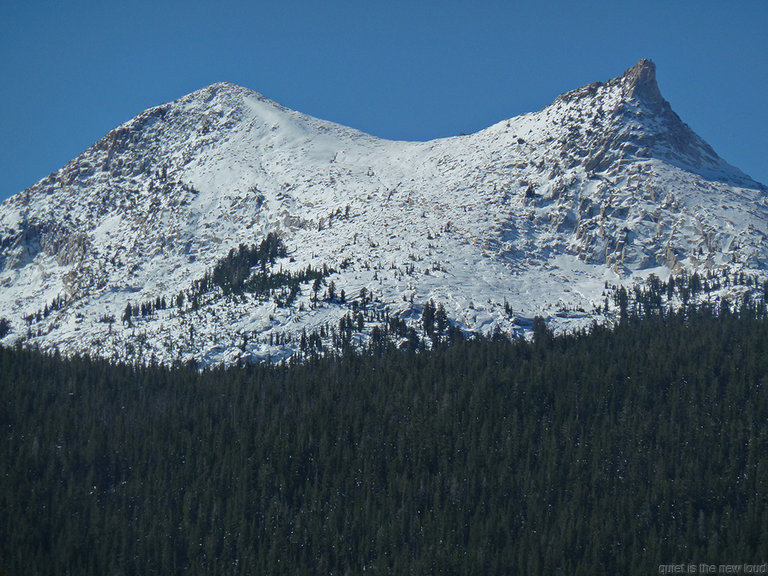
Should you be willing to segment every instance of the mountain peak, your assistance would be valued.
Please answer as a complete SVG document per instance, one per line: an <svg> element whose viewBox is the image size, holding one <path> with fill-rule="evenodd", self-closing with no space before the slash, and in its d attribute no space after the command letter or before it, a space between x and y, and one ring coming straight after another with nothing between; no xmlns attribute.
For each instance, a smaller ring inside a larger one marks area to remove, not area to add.
<svg viewBox="0 0 768 576"><path fill-rule="evenodd" d="M664 100L660 92L656 79L656 67L653 61L648 59L641 59L638 63L627 69L619 79L623 86L625 95L631 98L636 98L651 103L662 103Z"/></svg>
<svg viewBox="0 0 768 576"><path fill-rule="evenodd" d="M663 276L682 270L732 275L744 269L768 270L768 206L763 188L725 162L672 111L658 91L653 62L643 60L606 83L595 82L565 94L544 110L513 118L468 137L419 142L386 141L282 107L258 93L231 83L217 83L144 112L115 129L61 169L0 205L0 317L9 320L12 330L1 340L70 353L87 353L132 362L150 361L211 363L280 358L370 341L381 318L392 320L381 328L407 347L411 328L421 330L430 301L444 308L447 326L469 333L527 334L536 315L546 319L550 328L570 330L613 318L617 308L604 284L633 286L654 271ZM265 260L259 247L272 244L278 237L286 253ZM737 300L742 286L724 291Z"/></svg>
<svg viewBox="0 0 768 576"><path fill-rule="evenodd" d="M180 101L195 101L200 100L204 102L209 102L217 98L228 98L252 94L256 94L252 90L230 82L217 82L204 87L197 90L180 99Z"/></svg>
<svg viewBox="0 0 768 576"><path fill-rule="evenodd" d="M565 114L578 110L577 114L585 114L585 110L610 110L608 115L597 114L585 132L585 138L579 141L570 139L571 151L577 155L583 150L589 150L585 163L588 170L605 170L620 159L655 158L712 179L718 179L750 187L760 187L757 183L719 157L713 149L681 120L661 94L656 78L656 66L652 60L642 59L621 74L606 83L596 82L561 95L555 102L556 109L565 102L569 106Z"/></svg>
<svg viewBox="0 0 768 576"><path fill-rule="evenodd" d="M217 82L203 87L192 93L207 93L230 92L252 92L249 89L231 82L224 81L222 82Z"/></svg>

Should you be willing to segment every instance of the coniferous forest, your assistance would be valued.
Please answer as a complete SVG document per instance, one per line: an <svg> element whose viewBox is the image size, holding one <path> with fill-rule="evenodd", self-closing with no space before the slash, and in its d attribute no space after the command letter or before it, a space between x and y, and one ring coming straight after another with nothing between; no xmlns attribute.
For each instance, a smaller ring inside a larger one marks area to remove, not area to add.
<svg viewBox="0 0 768 576"><path fill-rule="evenodd" d="M85 358L66 359L23 349L0 349L0 573L9 575L72 574L653 574L664 564L762 563L768 554L768 320L746 306L738 313L706 307L639 317L629 314L616 327L594 327L583 334L555 337L540 326L533 342L478 338L402 351L380 340L355 353L309 357L294 365L253 365L203 370L121 365Z"/></svg>

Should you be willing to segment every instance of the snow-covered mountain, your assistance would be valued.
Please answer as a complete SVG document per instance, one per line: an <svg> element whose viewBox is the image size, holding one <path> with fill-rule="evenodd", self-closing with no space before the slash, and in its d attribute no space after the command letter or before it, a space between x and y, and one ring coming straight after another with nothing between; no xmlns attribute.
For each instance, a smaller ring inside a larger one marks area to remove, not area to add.
<svg viewBox="0 0 768 576"><path fill-rule="evenodd" d="M353 340L363 341L385 316L417 324L428 301L443 305L450 324L465 331L521 333L536 315L547 318L555 329L566 330L612 316L604 287L681 271L764 271L768 265L768 206L765 187L724 161L674 113L659 91L653 62L642 60L619 77L565 93L541 111L504 120L475 134L424 142L388 141L293 111L244 88L222 82L144 112L114 130L55 173L4 202L0 208L0 316L11 323L3 341L111 357L213 362L286 357L297 351L303 333L336 328L344 315L356 318ZM307 271L290 297L277 279L271 292L230 291L204 280L233 248L261 244L272 232L286 252L252 270L276 278Z"/></svg>

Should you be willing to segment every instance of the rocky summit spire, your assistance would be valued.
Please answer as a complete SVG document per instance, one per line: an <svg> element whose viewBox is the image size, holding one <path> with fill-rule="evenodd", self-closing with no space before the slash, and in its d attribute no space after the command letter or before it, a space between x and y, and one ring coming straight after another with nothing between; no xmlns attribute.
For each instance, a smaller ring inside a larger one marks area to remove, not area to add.
<svg viewBox="0 0 768 576"><path fill-rule="evenodd" d="M642 100L650 104L661 104L665 102L660 92L656 79L656 67L652 60L646 59L641 59L637 64L627 69L620 78L625 96Z"/></svg>

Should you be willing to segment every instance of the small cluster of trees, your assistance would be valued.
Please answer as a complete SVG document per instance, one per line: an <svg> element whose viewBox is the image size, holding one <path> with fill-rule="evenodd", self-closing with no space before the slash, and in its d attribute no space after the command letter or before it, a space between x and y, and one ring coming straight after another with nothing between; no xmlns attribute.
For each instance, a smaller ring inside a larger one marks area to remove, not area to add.
<svg viewBox="0 0 768 576"><path fill-rule="evenodd" d="M239 293L246 289L245 282L251 275L251 269L258 266L262 273L266 273L268 268L274 264L276 258L286 256L287 250L281 238L274 232L270 232L260 244L248 246L240 244L238 248L230 250L227 256L218 261L208 276L204 281L208 284L217 286L223 290L224 294Z"/></svg>
<svg viewBox="0 0 768 576"><path fill-rule="evenodd" d="M331 211L328 216L327 224L328 228L331 228L333 223L334 218L338 220L342 219L349 219L350 215L350 206L346 205L343 215L340 207L335 211ZM321 217L318 223L318 231L322 231L325 227L325 220Z"/></svg>
<svg viewBox="0 0 768 576"><path fill-rule="evenodd" d="M748 305L751 300L750 289L759 293L758 308L764 307L768 301L768 281L761 281L758 276L742 272L731 275L726 271L721 274L711 271L704 275L697 272L690 274L685 271L679 275L670 277L666 282L654 275L650 276L645 284L633 286L629 291L623 285L613 290L614 304L620 308L620 318L626 318L629 313L647 315L668 312L676 304L673 299L678 298L683 307L687 307L702 294L709 296L722 288L740 286L746 287L741 297L741 306ZM719 306L730 306L726 298L718 297L717 301Z"/></svg>
<svg viewBox="0 0 768 576"><path fill-rule="evenodd" d="M368 333L369 346L379 349L390 346L413 351L427 349L430 342L432 348L442 345L454 343L465 339L465 334L449 321L443 305L437 305L431 300L424 306L420 324L410 326L404 317L397 315L391 315L387 307L368 307L374 296L363 287L360 302L352 300L352 311L339 318L338 326L326 324L309 333L303 330L301 337L298 358L305 359L329 353L352 353L361 346L365 338L354 342L354 336Z"/></svg>
<svg viewBox="0 0 768 576"><path fill-rule="evenodd" d="M151 316L158 310L164 310L169 306L183 310L187 303L192 310L197 310L204 302L204 296L218 289L226 296L236 296L246 294L252 294L263 300L273 298L280 307L290 307L301 292L301 284L312 282L316 300L317 293L325 277L336 271L326 265L316 268L308 265L306 269L295 272L277 271L273 269L275 260L286 256L287 250L282 240L277 233L271 232L260 243L249 246L242 244L232 249L199 279L194 281L189 289L180 291L168 300L163 296L140 303L127 303L122 316L122 321L130 326L135 319ZM335 287L332 282L328 291L328 298L332 300L336 298Z"/></svg>
<svg viewBox="0 0 768 576"><path fill-rule="evenodd" d="M291 305L300 292L300 284L314 282L316 294L321 281L335 271L326 265L316 268L308 265L306 269L297 272L275 271L273 267L276 259L286 256L287 250L282 240L277 233L270 232L264 240L258 245L247 246L242 243L237 249L233 249L200 279L195 281L187 297L191 303L198 302L201 296L219 288L225 296L233 295L252 294L265 300L273 296L280 307L286 307Z"/></svg>
<svg viewBox="0 0 768 576"><path fill-rule="evenodd" d="M132 319L140 317L143 318L151 316L158 310L164 310L168 307L166 299L164 296L159 296L154 299L147 300L143 302L131 304L129 301L125 308L122 317L122 322L130 327L132 324Z"/></svg>
<svg viewBox="0 0 768 576"><path fill-rule="evenodd" d="M432 338L439 338L449 326L449 321L444 307L442 303L436 307L432 299L424 305L422 316L422 327L426 335Z"/></svg>
<svg viewBox="0 0 768 576"><path fill-rule="evenodd" d="M57 311L65 307L68 301L65 295L57 295L50 303L45 305L44 308L34 313L26 315L24 318L28 326L36 322L40 322L43 318L47 318L52 312Z"/></svg>

